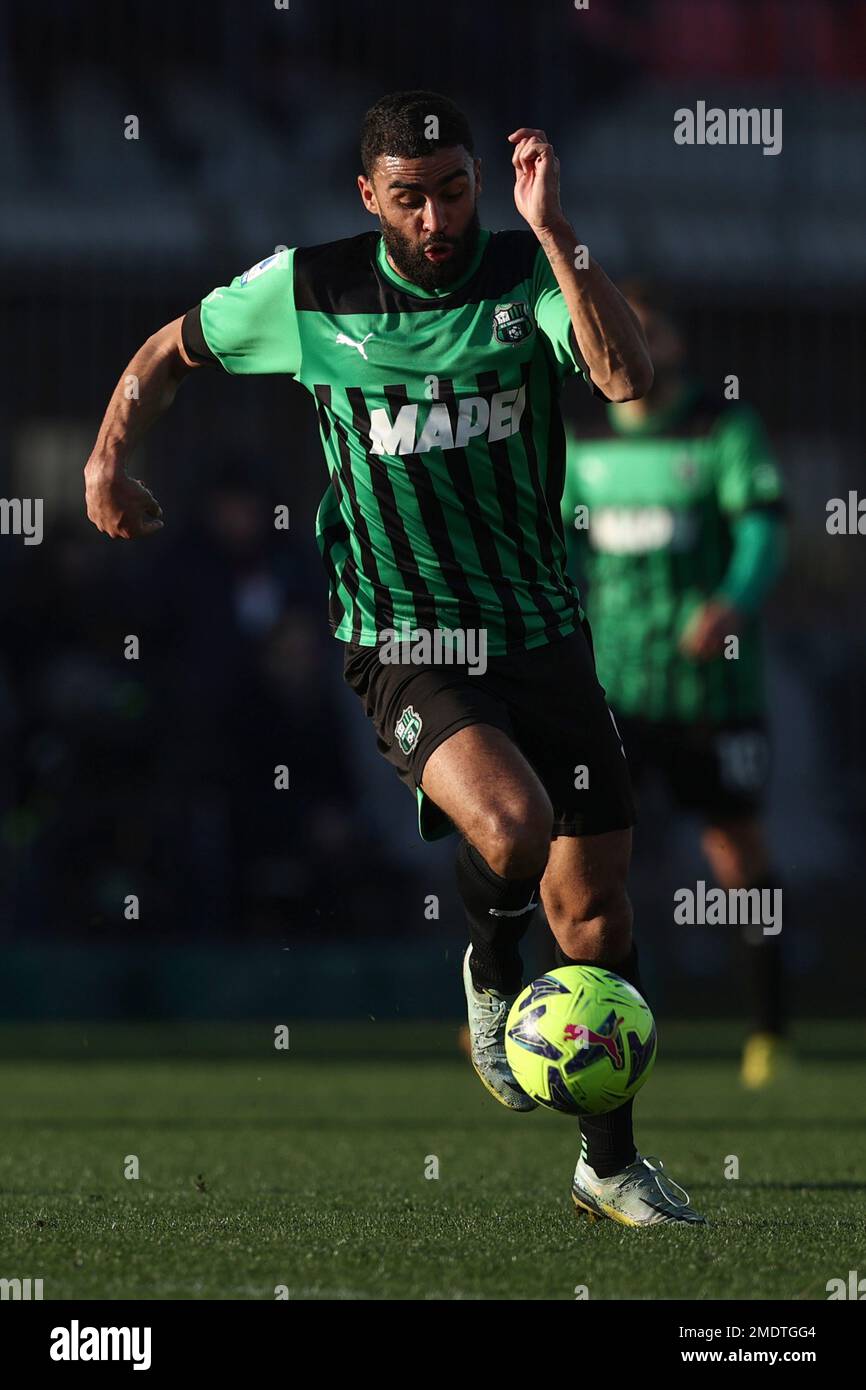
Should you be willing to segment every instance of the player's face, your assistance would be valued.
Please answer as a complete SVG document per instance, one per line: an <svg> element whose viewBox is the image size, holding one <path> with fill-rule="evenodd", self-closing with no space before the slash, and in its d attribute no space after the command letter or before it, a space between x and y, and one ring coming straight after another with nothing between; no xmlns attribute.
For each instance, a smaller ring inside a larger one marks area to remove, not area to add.
<svg viewBox="0 0 866 1390"><path fill-rule="evenodd" d="M388 256L399 273L424 289L446 288L463 274L475 251L480 227L476 204L480 189L480 160L474 160L462 146L455 146L415 160L383 155L378 158L371 180L359 175L359 188L366 207L379 217Z"/></svg>

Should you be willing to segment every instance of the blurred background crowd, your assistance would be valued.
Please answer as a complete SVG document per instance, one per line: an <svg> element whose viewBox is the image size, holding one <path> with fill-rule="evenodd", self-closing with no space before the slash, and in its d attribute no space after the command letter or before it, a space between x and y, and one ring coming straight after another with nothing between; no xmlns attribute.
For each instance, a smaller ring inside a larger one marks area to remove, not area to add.
<svg viewBox="0 0 866 1390"><path fill-rule="evenodd" d="M355 189L361 114L384 91L427 85L456 99L471 119L484 169L483 226L517 227L507 133L523 123L544 126L562 161L562 202L578 233L612 276L647 271L667 284L690 340L695 374L717 381L732 372L768 428L790 497L790 560L767 613L775 761L768 821L786 888L786 921L801 1000L844 1012L857 1004L866 796L866 537L827 535L826 501L862 489L866 347L866 7L853 0L596 0L582 11L566 0L397 8L366 0L292 0L287 8L229 0L0 2L0 493L45 499L43 544L0 535L0 934L7 963L0 998L5 1014L257 1012L273 997L316 1010L316 981L342 981L339 1011L377 1007L423 1014L460 1009L454 969L463 933L451 864L455 844L422 845L410 799L381 759L357 701L342 685L340 650L328 633L326 580L314 544L314 514L326 483L311 400L289 380L197 374L141 450L135 467L164 505L166 530L148 543L110 543L85 521L81 474L109 394L132 354L149 334L280 245L310 245L372 228ZM702 873L692 834L659 810L638 829L634 892L650 977L672 1011L723 1007L736 994L722 932L672 933L671 891ZM696 104L782 108L783 152L674 144L674 110ZM199 986L183 1004L165 983L182 954ZM576 386L563 403L578 427L601 407ZM275 765L290 767L291 791L273 790ZM274 506L289 507L289 530L274 530ZM140 638L139 659L124 659L126 636ZM123 915L128 894L139 897L139 918Z"/></svg>

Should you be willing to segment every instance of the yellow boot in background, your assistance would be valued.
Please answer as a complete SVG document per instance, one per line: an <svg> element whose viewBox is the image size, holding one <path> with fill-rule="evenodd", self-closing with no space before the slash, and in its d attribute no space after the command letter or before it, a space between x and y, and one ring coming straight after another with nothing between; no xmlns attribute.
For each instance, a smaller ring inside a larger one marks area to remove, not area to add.
<svg viewBox="0 0 866 1390"><path fill-rule="evenodd" d="M751 1090L763 1089L777 1081L789 1070L791 1059L790 1049L786 1039L780 1035L766 1032L753 1033L746 1041L743 1050L740 1075L743 1086Z"/></svg>

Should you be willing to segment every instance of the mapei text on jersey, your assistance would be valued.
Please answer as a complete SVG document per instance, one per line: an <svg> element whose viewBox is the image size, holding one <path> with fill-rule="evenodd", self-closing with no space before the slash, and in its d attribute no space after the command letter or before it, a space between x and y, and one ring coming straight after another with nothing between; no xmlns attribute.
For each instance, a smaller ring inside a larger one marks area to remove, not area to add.
<svg viewBox="0 0 866 1390"><path fill-rule="evenodd" d="M433 402L418 434L419 411L424 409L417 403L403 404L393 420L387 408L375 408L370 411L371 452L380 455L403 455L420 454L434 448L447 449L464 448L470 439L483 436L491 443L518 433L525 404L525 385L492 393L489 397L479 396L464 397L451 403Z"/></svg>

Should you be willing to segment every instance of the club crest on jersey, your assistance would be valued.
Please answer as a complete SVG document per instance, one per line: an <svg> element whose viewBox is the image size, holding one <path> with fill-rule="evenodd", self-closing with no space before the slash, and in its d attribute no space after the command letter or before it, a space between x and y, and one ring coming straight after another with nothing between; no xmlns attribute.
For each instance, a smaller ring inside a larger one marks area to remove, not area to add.
<svg viewBox="0 0 866 1390"><path fill-rule="evenodd" d="M409 705L402 712L395 726L395 736L403 753L408 755L416 744L423 722L421 716L415 712L413 706Z"/></svg>
<svg viewBox="0 0 866 1390"><path fill-rule="evenodd" d="M532 332L534 327L527 301L519 301L496 306L493 316L493 326L495 338L501 343L515 343L526 339Z"/></svg>

